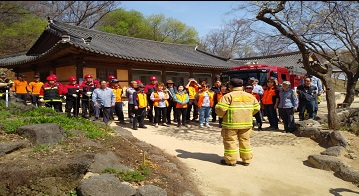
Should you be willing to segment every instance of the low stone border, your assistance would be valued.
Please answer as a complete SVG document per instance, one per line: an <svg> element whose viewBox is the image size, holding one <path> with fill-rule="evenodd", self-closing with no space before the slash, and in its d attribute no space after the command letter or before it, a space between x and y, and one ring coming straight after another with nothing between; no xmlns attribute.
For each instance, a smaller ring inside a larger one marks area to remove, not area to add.
<svg viewBox="0 0 359 196"><path fill-rule="evenodd" d="M352 168L344 162L340 160L340 156L348 155L349 158L356 159L356 157L353 153L349 153L350 147L349 143L345 137L340 131L328 130L322 130L321 125L318 121L312 120L304 120L296 123L296 128L295 135L299 137L308 137L312 139L322 146L327 149L320 154L322 155L309 155L307 161L311 164L316 168L335 172L334 175L346 181L356 183L359 187L359 171Z"/></svg>

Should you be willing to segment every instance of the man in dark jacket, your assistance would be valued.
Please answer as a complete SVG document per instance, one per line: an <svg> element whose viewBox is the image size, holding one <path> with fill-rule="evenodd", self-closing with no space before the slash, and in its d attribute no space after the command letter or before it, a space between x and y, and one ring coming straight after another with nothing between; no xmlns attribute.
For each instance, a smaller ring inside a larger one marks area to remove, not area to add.
<svg viewBox="0 0 359 196"><path fill-rule="evenodd" d="M314 119L315 114L315 110L317 97L317 87L312 85L311 82L312 79L310 77L306 77L304 80L304 84L297 87L297 92L299 99L299 104L298 108L299 116L299 120L302 121L304 120L304 113L306 109L309 117L309 119Z"/></svg>

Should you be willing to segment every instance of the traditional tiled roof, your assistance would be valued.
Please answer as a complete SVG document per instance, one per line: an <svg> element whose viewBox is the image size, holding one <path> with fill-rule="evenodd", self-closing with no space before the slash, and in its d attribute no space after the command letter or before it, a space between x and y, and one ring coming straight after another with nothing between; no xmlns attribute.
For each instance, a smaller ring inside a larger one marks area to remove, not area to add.
<svg viewBox="0 0 359 196"><path fill-rule="evenodd" d="M244 65L247 63L251 63L264 64L272 66L278 66L283 67L292 68L295 73L300 74L305 74L307 71L302 68L300 68L304 65L298 60L302 59L302 56L300 51L296 51L298 52L293 52L280 54L264 56L257 57L241 58L236 58L232 60L236 62L240 65Z"/></svg>
<svg viewBox="0 0 359 196"><path fill-rule="evenodd" d="M19 65L39 61L60 50L64 46L71 46L87 52L123 59L134 61L174 65L209 68L226 69L237 64L228 59L214 55L198 49L196 45L191 45L167 43L160 42L112 34L84 28L63 23L56 21L51 21L48 26L26 55L22 54L15 56L7 56L0 59L0 66ZM52 43L46 49L45 42ZM85 43L86 38L89 38L89 42ZM62 39L68 35L69 39Z"/></svg>

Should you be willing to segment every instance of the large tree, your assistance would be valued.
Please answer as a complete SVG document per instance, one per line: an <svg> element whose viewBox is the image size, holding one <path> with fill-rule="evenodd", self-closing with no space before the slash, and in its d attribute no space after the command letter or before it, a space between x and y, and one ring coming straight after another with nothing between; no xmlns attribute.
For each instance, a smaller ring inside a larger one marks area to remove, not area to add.
<svg viewBox="0 0 359 196"><path fill-rule="evenodd" d="M287 52L291 51L288 47L293 44L282 38L284 36L277 36L269 33L265 31L261 28L255 25L252 19L232 19L224 23L224 25L219 29L215 29L209 32L205 37L201 39L201 45L205 50L218 55L230 58L240 58L258 56L262 56L276 54L283 52Z"/></svg>
<svg viewBox="0 0 359 196"><path fill-rule="evenodd" d="M146 33L146 27L145 22L146 20L142 13L139 12L134 10L127 11L123 9L118 9L114 11L105 16L98 24L97 29L106 32L116 34L133 37L142 38L143 38Z"/></svg>
<svg viewBox="0 0 359 196"><path fill-rule="evenodd" d="M22 52L26 52L36 40L43 31L47 24L46 19L37 16L33 14L27 1L23 3L15 1L5 2L7 1L0 1L0 16L2 19L0 23L0 55L5 55L17 53Z"/></svg>
<svg viewBox="0 0 359 196"><path fill-rule="evenodd" d="M293 41L298 48L302 53L303 64L308 73L319 77L323 82L326 87L326 94L328 113L328 123L330 128L338 128L339 124L337 118L335 101L334 86L331 79L333 72L333 66L340 68L347 76L348 82L345 102L352 103L354 96L354 89L359 77L359 71L358 64L359 60L358 33L358 2L353 2L337 1L333 2L329 1L319 2L311 1L307 2L277 1L262 1L256 3L250 2L251 6L246 8L256 8L252 12L256 13L256 18L275 28L284 36ZM310 62L310 53L313 52L318 56L326 59L326 63L320 64L315 62ZM343 58L345 53L347 58Z"/></svg>
<svg viewBox="0 0 359 196"><path fill-rule="evenodd" d="M88 28L92 28L106 15L117 8L121 3L118 1L40 1L36 2L36 0L32 8L34 13L38 13L43 16L46 17L68 23L78 26L82 26Z"/></svg>
<svg viewBox="0 0 359 196"><path fill-rule="evenodd" d="M195 44L199 42L198 33L193 27L190 27L179 21L175 19L171 18L167 18L162 14L154 14L146 18L146 28L147 34L144 38L162 42L174 43L185 44Z"/></svg>

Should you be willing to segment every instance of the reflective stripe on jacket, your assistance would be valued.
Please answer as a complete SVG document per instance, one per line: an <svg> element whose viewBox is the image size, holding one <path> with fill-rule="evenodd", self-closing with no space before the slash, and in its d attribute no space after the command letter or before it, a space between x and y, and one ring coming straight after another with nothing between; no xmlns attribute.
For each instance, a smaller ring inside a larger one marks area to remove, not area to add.
<svg viewBox="0 0 359 196"><path fill-rule="evenodd" d="M259 111L260 107L258 102L256 98L252 95L248 93L243 91L242 87L235 87L232 92L228 93L222 97L215 107L215 111L218 116L223 119L222 126L223 128L232 129L236 129L249 128L253 126L253 115Z"/></svg>
<svg viewBox="0 0 359 196"><path fill-rule="evenodd" d="M52 87L50 84L46 83L43 86L41 92L40 90L40 95L39 97L44 99L44 102L62 102L61 97L60 95L62 91L60 87L55 84Z"/></svg>

